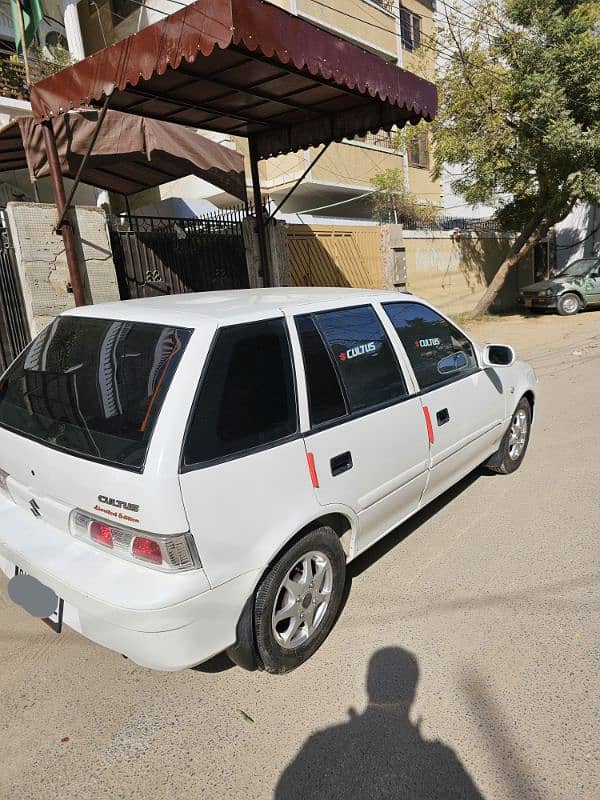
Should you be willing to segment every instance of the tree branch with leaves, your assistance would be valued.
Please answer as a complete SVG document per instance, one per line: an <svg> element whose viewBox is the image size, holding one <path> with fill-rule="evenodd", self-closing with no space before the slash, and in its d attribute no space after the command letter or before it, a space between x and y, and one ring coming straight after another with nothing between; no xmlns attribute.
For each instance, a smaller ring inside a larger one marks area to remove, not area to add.
<svg viewBox="0 0 600 800"><path fill-rule="evenodd" d="M577 202L600 203L600 7L597 2L565 0L473 0L469 7L469 17L451 12L441 1L444 24L438 33L438 41L445 55L438 79L440 102L439 114L433 125L435 176L439 178L445 165L461 165L461 174L451 185L470 203L495 204L498 223L507 230L518 231L518 236L471 315L477 316L486 312L495 300L509 273L547 234L551 227L566 217Z"/></svg>

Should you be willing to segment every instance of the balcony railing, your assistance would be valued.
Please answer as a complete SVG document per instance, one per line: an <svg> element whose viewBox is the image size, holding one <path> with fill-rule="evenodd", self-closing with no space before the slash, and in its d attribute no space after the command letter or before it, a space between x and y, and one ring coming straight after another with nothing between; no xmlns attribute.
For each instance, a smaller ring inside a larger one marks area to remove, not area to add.
<svg viewBox="0 0 600 800"><path fill-rule="evenodd" d="M27 83L25 66L23 62L4 57L0 54L0 96L7 98L29 101L31 87ZM29 59L30 80L32 85L44 78L54 74L66 66L62 63L40 59Z"/></svg>
<svg viewBox="0 0 600 800"><path fill-rule="evenodd" d="M381 131L377 134L367 133L364 137L356 136L354 137L353 141L381 149L398 152L398 148L394 144L394 134L385 131Z"/></svg>
<svg viewBox="0 0 600 800"><path fill-rule="evenodd" d="M368 0L371 2L389 12L393 12L394 8L395 0Z"/></svg>

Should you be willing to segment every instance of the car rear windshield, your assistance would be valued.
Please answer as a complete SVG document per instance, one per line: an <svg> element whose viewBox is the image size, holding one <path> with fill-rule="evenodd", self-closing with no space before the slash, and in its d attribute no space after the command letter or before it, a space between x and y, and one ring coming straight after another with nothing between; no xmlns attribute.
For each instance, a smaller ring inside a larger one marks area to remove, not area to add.
<svg viewBox="0 0 600 800"><path fill-rule="evenodd" d="M58 318L31 343L2 377L0 384L0 426L69 453L138 471L142 470L151 435L170 384L191 334L190 330L136 322L65 316Z"/></svg>

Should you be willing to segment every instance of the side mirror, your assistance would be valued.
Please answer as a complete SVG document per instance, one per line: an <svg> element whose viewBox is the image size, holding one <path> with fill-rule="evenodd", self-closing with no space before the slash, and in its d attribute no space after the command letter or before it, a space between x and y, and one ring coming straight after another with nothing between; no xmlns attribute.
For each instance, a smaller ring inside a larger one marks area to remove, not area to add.
<svg viewBox="0 0 600 800"><path fill-rule="evenodd" d="M487 344L483 351L483 366L487 367L506 366L510 366L516 361L516 355L514 349L510 346L499 344Z"/></svg>
<svg viewBox="0 0 600 800"><path fill-rule="evenodd" d="M437 370L440 375L450 375L465 369L468 365L468 361L467 357L463 351L458 351L441 359L437 364Z"/></svg>

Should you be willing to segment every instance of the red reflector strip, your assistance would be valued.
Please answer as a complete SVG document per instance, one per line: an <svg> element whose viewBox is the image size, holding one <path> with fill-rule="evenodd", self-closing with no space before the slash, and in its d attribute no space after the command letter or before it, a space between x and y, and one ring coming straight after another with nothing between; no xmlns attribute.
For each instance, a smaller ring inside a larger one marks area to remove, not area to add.
<svg viewBox="0 0 600 800"><path fill-rule="evenodd" d="M435 440L433 427L429 410L427 406L423 406L423 411L425 418L429 442L431 444L433 444Z"/></svg>
<svg viewBox="0 0 600 800"><path fill-rule="evenodd" d="M315 464L314 456L312 452L307 452L307 460L309 472L311 478L312 484L314 488L319 488L319 482Z"/></svg>

